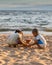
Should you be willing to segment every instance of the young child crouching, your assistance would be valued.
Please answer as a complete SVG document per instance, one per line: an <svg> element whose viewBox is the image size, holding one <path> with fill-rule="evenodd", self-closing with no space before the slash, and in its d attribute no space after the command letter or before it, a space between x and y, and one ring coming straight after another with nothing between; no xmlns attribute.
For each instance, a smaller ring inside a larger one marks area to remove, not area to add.
<svg viewBox="0 0 52 65"><path fill-rule="evenodd" d="M23 36L23 35L22 31L18 30L16 30L13 34L9 35L8 39L7 37L7 42L9 46L13 46L11 45L15 46L19 43L21 43L20 39L21 41Z"/></svg>
<svg viewBox="0 0 52 65"><path fill-rule="evenodd" d="M44 37L40 34L39 33L37 29L33 29L32 31L33 37L34 35L33 41L34 39L34 44L35 44L40 48L46 48L47 44L47 43Z"/></svg>
<svg viewBox="0 0 52 65"><path fill-rule="evenodd" d="M14 33L10 35L9 36L7 40L7 44L10 46L12 46L16 47L16 45L21 44L24 46L27 46L27 43L25 39L24 41L23 32L20 30L16 30L15 33Z"/></svg>

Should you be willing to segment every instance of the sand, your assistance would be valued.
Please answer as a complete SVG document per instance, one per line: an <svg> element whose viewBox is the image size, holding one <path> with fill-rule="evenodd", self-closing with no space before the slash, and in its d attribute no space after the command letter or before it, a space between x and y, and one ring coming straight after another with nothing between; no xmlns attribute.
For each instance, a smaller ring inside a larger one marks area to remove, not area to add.
<svg viewBox="0 0 52 65"><path fill-rule="evenodd" d="M19 44L16 48L12 47L8 47L7 43L6 45L6 40L9 34L0 34L0 65L52 65L52 36L48 36L44 35L44 36L46 39L48 44L46 49L38 49L36 45L29 47L24 47L20 45ZM29 35L28 36L29 38Z"/></svg>

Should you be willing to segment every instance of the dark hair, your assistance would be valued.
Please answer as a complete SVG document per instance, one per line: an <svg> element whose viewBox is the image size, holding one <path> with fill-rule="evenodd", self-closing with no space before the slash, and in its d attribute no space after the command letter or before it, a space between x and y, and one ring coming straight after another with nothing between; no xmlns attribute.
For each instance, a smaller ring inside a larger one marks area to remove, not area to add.
<svg viewBox="0 0 52 65"><path fill-rule="evenodd" d="M21 33L22 31L18 29L14 32L17 33Z"/></svg>
<svg viewBox="0 0 52 65"><path fill-rule="evenodd" d="M38 29L33 29L32 32L33 34L33 32L38 33Z"/></svg>

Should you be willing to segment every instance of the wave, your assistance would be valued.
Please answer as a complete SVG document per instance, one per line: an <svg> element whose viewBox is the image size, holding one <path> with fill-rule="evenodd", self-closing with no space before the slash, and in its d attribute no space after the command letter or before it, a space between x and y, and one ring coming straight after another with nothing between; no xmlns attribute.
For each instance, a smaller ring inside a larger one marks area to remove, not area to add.
<svg viewBox="0 0 52 65"><path fill-rule="evenodd" d="M18 28L20 28L27 31L29 30L29 31L33 29L33 28L37 28L41 30L44 30L45 27L46 29L48 25L48 28L52 28L52 12L46 12L38 11L40 12L32 11L0 11L0 15L1 13L0 18L0 31L7 31L11 30L9 31L16 30Z"/></svg>

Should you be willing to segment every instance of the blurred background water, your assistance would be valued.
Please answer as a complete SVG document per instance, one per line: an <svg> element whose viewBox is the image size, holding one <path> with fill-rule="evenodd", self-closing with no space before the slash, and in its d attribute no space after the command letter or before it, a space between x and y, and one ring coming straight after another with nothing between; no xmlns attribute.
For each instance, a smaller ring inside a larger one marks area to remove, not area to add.
<svg viewBox="0 0 52 65"><path fill-rule="evenodd" d="M52 32L52 11L45 11L41 10L39 11L35 10L37 11L33 10L0 10L0 32L3 31L1 32L7 31L5 32L9 31L13 31L17 29L22 29L24 31L30 31L34 28L38 28L41 32L42 31L46 32L44 31L48 32Z"/></svg>

